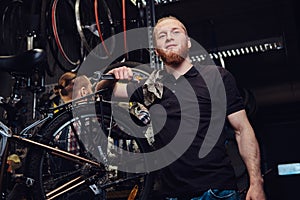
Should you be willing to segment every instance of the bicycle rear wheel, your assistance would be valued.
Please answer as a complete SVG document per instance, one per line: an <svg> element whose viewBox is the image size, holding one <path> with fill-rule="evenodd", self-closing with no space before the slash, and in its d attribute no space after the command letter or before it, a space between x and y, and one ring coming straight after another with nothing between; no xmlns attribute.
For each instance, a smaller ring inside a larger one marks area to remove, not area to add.
<svg viewBox="0 0 300 200"><path fill-rule="evenodd" d="M32 193L35 199L116 199L128 199L130 193L137 192L134 199L148 199L152 184L153 179L151 174L147 173L131 173L119 170L118 166L114 165L110 162L118 152L109 151L110 152L103 151L108 148L105 144L100 147L96 148L91 142L97 145L100 142L102 145L107 135L99 133L99 121L109 125L110 117L106 116L102 116L90 107L82 106L77 108L75 112L66 111L60 114L49 123L44 126L41 131L42 139L40 142L50 145L53 147L74 153L64 145L66 138L60 138L63 131L67 129L75 131L80 129L80 142L84 143L80 150L80 157L88 160L90 162L86 162L79 159L68 159L68 156L58 156L57 153L49 151L36 147L30 148L27 157L27 171L26 176L34 179L35 181L32 189ZM145 142L137 138L130 138L115 138L111 147L123 141L120 147L125 150L131 152L141 153L149 150ZM113 124L105 130L118 131L116 135L120 136L120 130L133 131L128 125L118 122L118 125ZM145 161L142 160L130 161L139 165ZM122 160L122 154L118 158L121 163ZM97 165L100 159L102 164ZM92 141L87 143L88 139Z"/></svg>

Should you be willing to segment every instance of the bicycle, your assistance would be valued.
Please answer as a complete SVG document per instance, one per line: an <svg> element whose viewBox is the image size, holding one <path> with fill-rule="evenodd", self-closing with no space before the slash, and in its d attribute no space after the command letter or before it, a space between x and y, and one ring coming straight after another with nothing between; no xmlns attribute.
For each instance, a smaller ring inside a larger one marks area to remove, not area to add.
<svg viewBox="0 0 300 200"><path fill-rule="evenodd" d="M5 195L4 191L8 189L8 184L4 184L3 181L4 178L8 178L8 174L5 173L6 169L6 162L7 156L11 153L15 153L16 150L24 147L16 143L12 144L6 141L11 137L11 132L19 132L23 125L24 121L22 118L24 114L21 110L22 104L24 103L22 98L21 89L28 88L33 94L33 106L32 110L36 110L36 94L44 89L44 67L43 63L45 58L45 52L41 49L32 49L18 55L4 56L0 56L0 70L10 73L14 80L13 90L12 88L11 95L7 98L0 97L0 107L6 111L6 116L5 120L7 121L6 125L1 122L0 130L1 134L1 144L0 148L1 158L1 165L0 184L1 194L2 200Z"/></svg>
<svg viewBox="0 0 300 200"><path fill-rule="evenodd" d="M144 138L140 137L144 128L136 131L136 126L131 123L123 122L123 116L128 118L127 107L123 108L119 102L107 101L103 98L108 89L104 89L92 94L54 108L45 108L42 112L44 117L34 122L18 133L14 133L4 124L0 122L1 148L1 174L0 178L2 196L12 199L5 189L3 182L6 161L9 151L9 146L16 143L20 143L28 149L25 159L24 172L23 176L21 177L22 183L30 192L21 198L30 199L72 199L85 197L91 199L148 199L150 194L153 182L153 177L150 172L134 173L134 168L129 171L119 169L118 163L126 156L118 153L119 150L125 150L122 152L140 153L151 151L151 147ZM0 70L8 71L13 75L24 79L29 77L29 69L25 74L23 69L17 68L15 64L22 58L26 58L22 64L34 66L42 62L43 55L37 56L36 50L31 50L19 56L7 58L0 58ZM65 130L72 130L80 147L78 154L71 154L64 146L66 138L61 136ZM126 160L134 164L133 166L146 168L146 162L141 156L141 160ZM117 113L121 120L116 120L112 115L112 110ZM107 144L103 138L108 138L113 138L113 144L109 139ZM85 143L89 139L96 145L89 145L92 143ZM28 54L33 52L33 56L28 56ZM117 154L118 161L114 162ZM105 150L110 147L110 152ZM105 78L113 78L109 77L102 76Z"/></svg>

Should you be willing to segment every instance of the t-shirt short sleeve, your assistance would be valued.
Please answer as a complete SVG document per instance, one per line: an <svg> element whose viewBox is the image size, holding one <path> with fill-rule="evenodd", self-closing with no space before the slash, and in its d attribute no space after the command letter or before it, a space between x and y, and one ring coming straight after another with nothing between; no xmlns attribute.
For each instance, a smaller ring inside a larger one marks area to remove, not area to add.
<svg viewBox="0 0 300 200"><path fill-rule="evenodd" d="M227 102L227 115L229 115L233 113L241 110L245 108L245 107L242 96L241 96L237 86L236 81L232 74L228 71L222 68L221 69L221 73L223 80L226 92Z"/></svg>

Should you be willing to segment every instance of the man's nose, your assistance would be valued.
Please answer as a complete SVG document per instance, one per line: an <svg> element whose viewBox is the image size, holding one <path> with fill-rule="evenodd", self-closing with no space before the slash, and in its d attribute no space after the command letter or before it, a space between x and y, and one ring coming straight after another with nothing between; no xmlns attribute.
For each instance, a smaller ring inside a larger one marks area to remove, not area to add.
<svg viewBox="0 0 300 200"><path fill-rule="evenodd" d="M170 32L169 32L166 34L167 38L165 39L169 40L172 40L173 38L173 34Z"/></svg>

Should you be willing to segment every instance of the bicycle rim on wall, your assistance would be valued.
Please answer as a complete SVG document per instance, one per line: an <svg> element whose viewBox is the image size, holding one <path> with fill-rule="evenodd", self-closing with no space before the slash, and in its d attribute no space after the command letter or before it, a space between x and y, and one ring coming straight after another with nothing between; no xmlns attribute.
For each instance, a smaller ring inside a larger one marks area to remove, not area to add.
<svg viewBox="0 0 300 200"><path fill-rule="evenodd" d="M74 12L75 0L53 0L51 3L50 8L48 12L48 23L51 25L47 28L50 32L49 41L49 45L52 53L58 65L62 70L67 71L76 71L84 57L84 52L82 46L81 39L77 31L76 26L76 21L74 16Z"/></svg>
<svg viewBox="0 0 300 200"><path fill-rule="evenodd" d="M91 52L96 46L102 43L102 48L98 48L97 51L93 51L99 59L107 59L112 53L115 47L114 39L112 42L108 43L104 40L115 34L114 26L114 22L112 18L110 10L105 0L76 0L75 7L76 27L82 41L83 45L87 52Z"/></svg>
<svg viewBox="0 0 300 200"><path fill-rule="evenodd" d="M22 52L27 49L26 42L26 29L24 21L25 21L26 17L24 14L25 13L23 9L23 1L19 0L15 0L11 1L4 1L0 3L3 5L3 9L1 11L1 49L0 51L1 55L13 55L18 54Z"/></svg>

